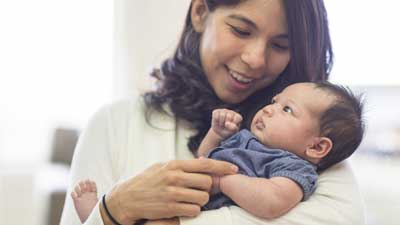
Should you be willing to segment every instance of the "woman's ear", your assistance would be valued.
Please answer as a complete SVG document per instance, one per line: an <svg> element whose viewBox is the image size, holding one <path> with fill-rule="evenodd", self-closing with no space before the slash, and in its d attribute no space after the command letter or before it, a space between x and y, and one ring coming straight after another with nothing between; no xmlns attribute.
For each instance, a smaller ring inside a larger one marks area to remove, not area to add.
<svg viewBox="0 0 400 225"><path fill-rule="evenodd" d="M191 9L191 19L193 27L196 32L201 33L204 31L205 27L206 19L209 12L209 10L205 1L206 0L192 0Z"/></svg>
<svg viewBox="0 0 400 225"><path fill-rule="evenodd" d="M324 137L316 137L315 139L314 137L313 143L311 146L306 149L306 156L309 158L314 161L316 160L318 161L327 155L331 150L333 146L333 144L330 138Z"/></svg>

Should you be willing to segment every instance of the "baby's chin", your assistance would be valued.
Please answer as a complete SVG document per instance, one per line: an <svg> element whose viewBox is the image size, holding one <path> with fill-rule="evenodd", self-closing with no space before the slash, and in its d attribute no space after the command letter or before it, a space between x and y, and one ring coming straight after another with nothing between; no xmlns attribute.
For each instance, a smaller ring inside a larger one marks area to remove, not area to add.
<svg viewBox="0 0 400 225"><path fill-rule="evenodd" d="M256 137L259 142L267 148L271 149L275 148L269 144L268 145L268 141L264 139L257 137Z"/></svg>
<svg viewBox="0 0 400 225"><path fill-rule="evenodd" d="M260 141L262 140L262 138L260 134L262 133L262 129L261 131L259 128L258 129L256 125L252 124L251 128L250 130L253 135Z"/></svg>
<svg viewBox="0 0 400 225"><path fill-rule="evenodd" d="M265 140L264 130L259 128L254 124L252 124L251 129L250 128L251 133L255 136L258 141L267 147L270 148L270 145L268 144L266 138Z"/></svg>

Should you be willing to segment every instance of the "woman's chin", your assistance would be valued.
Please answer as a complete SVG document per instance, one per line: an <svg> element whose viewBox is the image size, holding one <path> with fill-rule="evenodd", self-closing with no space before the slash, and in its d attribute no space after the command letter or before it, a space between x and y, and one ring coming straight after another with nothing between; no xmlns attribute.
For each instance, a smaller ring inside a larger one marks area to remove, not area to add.
<svg viewBox="0 0 400 225"><path fill-rule="evenodd" d="M244 101L248 96L240 95L231 95L233 94L230 95L218 96L220 100L226 103L231 104L238 104Z"/></svg>

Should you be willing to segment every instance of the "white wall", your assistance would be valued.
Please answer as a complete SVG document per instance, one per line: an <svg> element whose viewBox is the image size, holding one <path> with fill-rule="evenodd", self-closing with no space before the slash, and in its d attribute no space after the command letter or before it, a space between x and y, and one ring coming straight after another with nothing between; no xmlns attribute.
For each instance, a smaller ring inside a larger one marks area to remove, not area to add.
<svg viewBox="0 0 400 225"><path fill-rule="evenodd" d="M0 1L0 170L0 225L28 224L35 225L45 225L46 218L43 210L49 193L41 193L36 180L43 164L49 161L50 145L53 129L59 126L81 128L92 114L112 96L112 58L113 36L113 2L108 0L19 0L17 1ZM55 173L46 178L44 184L50 189L57 178L67 180L66 174Z"/></svg>
<svg viewBox="0 0 400 225"><path fill-rule="evenodd" d="M190 0L128 0L115 0L115 16L116 20L115 27L116 28L115 37L116 42L115 51L114 96L120 97L129 95L135 92L136 88L145 86L149 72L156 65L160 62L162 58L169 55L174 49L180 33L183 27L183 23Z"/></svg>
<svg viewBox="0 0 400 225"><path fill-rule="evenodd" d="M400 19L399 11L400 5L399 1L387 0L352 0L348 1L332 0L325 0L326 6L328 13L335 57L335 62L331 77L334 82L351 85L400 85L400 73L398 69L398 54L400 51L400 31L398 22Z"/></svg>
<svg viewBox="0 0 400 225"><path fill-rule="evenodd" d="M47 143L51 136L52 128L56 126L67 126L80 127L96 109L111 97L112 84L113 10L113 3L107 0L32 0L21 0L17 1L0 1L0 25L1 29L0 44L0 167L7 165L31 165L46 160Z"/></svg>

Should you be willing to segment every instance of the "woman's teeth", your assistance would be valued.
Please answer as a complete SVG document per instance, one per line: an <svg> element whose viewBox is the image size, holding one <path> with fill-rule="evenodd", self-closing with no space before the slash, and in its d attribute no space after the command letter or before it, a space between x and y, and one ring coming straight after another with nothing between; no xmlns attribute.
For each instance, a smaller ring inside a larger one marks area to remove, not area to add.
<svg viewBox="0 0 400 225"><path fill-rule="evenodd" d="M240 82L245 83L250 83L253 79L246 78L239 74L231 70L229 70L229 72L234 79Z"/></svg>

